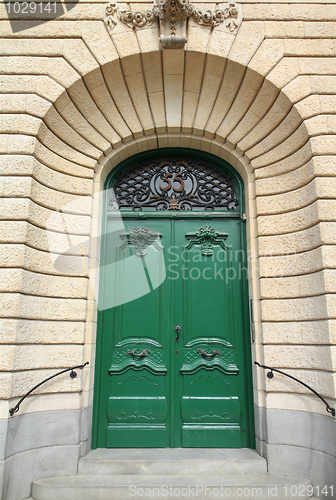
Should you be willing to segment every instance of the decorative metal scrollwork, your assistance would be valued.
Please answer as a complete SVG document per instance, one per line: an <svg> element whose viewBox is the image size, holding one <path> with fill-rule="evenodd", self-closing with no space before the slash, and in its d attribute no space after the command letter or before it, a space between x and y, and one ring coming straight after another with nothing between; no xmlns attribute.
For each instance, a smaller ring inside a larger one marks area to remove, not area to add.
<svg viewBox="0 0 336 500"><path fill-rule="evenodd" d="M131 355L132 357L136 357L141 358L146 357L149 353L150 355L150 351L149 349L145 349L140 352L141 353L137 353L136 354L135 349L131 350L127 350L127 355Z"/></svg>
<svg viewBox="0 0 336 500"><path fill-rule="evenodd" d="M208 354L205 349L198 348L197 353L203 357L208 358L212 358L218 355L219 357L221 353L221 351L219 350L212 350L212 353Z"/></svg>
<svg viewBox="0 0 336 500"><path fill-rule="evenodd" d="M208 210L221 209L234 210L239 204L237 199L233 182L229 174L221 171L202 160L172 159L164 161L158 159L143 162L125 173L124 172L117 178L113 197L110 201L111 209L130 208L134 210L141 210L145 208L153 208L157 210L183 210L204 209Z"/></svg>

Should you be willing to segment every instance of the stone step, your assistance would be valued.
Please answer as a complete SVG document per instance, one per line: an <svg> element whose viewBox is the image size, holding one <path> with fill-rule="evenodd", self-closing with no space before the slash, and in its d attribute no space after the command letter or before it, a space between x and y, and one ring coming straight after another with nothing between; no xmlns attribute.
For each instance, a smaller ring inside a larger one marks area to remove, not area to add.
<svg viewBox="0 0 336 500"><path fill-rule="evenodd" d="M231 499L235 497L244 500L286 500L291 499L304 500L311 499L307 491L310 481L287 476L267 475L213 475L194 476L158 475L133 476L129 475L86 475L53 477L34 481L32 491L32 499L37 500L129 500L135 498L158 499L163 498L208 500L212 498L224 498Z"/></svg>
<svg viewBox="0 0 336 500"><path fill-rule="evenodd" d="M266 460L254 450L248 449L208 449L165 448L161 449L99 449L89 452L87 456L81 459L79 463L79 474L125 475L153 475L157 474L162 475L235 474L262 474L267 472Z"/></svg>

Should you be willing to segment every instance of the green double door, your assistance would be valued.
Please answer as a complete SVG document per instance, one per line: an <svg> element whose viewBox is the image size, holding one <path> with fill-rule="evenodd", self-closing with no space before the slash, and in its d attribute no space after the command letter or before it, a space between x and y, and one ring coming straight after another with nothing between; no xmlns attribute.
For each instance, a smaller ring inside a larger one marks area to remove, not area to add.
<svg viewBox="0 0 336 500"><path fill-rule="evenodd" d="M169 212L165 215L154 213L136 218L133 211L119 220L114 217L108 218L104 247L103 283L100 293L100 335L95 396L95 447L254 447L251 366L249 340L249 322L246 289L247 284L243 223L239 217L210 217L195 213L189 216Z"/></svg>

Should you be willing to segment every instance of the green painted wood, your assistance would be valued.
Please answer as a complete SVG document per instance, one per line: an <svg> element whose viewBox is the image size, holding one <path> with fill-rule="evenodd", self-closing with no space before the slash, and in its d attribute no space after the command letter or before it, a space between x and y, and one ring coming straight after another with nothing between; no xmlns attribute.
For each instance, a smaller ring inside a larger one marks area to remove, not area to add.
<svg viewBox="0 0 336 500"><path fill-rule="evenodd" d="M245 231L244 222L234 214L230 217L197 212L176 215L170 212L160 214L148 212L139 214L129 213L120 222L113 213L107 218L102 246L103 263L100 280L100 311L98 321L96 375L94 400L93 447L254 447L250 342L248 308ZM175 325L182 325L178 344L175 340ZM241 186L236 178L238 192L242 195Z"/></svg>

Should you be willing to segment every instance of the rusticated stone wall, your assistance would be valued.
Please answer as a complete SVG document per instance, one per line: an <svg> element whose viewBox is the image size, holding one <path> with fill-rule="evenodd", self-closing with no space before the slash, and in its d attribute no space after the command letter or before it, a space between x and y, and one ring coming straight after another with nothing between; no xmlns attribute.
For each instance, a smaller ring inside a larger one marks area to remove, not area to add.
<svg viewBox="0 0 336 500"><path fill-rule="evenodd" d="M335 2L241 2L243 21L236 34L231 32L222 24L212 30L189 19L186 49L161 49L157 24L136 31L119 22L109 34L103 21L105 2L80 2L59 18L36 26L33 20L17 20L19 31L13 32L4 4L0 3L0 128L1 212L0 327L0 413L3 441L4 499L21 500L29 496L31 481L37 477L76 470L77 459L89 449L95 354L96 293L99 276L99 230L102 210L98 194L109 171L123 159L141 151L163 147L188 147L208 151L229 161L244 178L246 193L250 296L254 304L255 341L252 347L253 359L286 371L318 389L331 405L335 405L336 222L336 6ZM316 478L321 453L328 472L324 481L331 481L335 463L335 450L312 437L320 424L329 436L331 425L322 403L301 386L280 376L265 383L265 372L254 370L257 449L269 458L270 470L288 470ZM59 370L90 360L90 365L74 380L65 375L48 383L23 404L19 414L8 421L8 411L29 388ZM58 269L54 262L69 236L73 250L67 272ZM55 431L42 438L41 427L55 419ZM309 418L311 431L298 440L302 421ZM295 432L279 433L279 420L293 425ZM13 445L13 436L21 429L30 429L21 433L21 446ZM150 7L138 1L129 7L135 11ZM14 479L22 469L26 472L16 487ZM310 466L300 468L303 458ZM196 4L205 10L210 4Z"/></svg>

